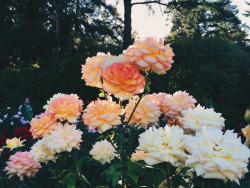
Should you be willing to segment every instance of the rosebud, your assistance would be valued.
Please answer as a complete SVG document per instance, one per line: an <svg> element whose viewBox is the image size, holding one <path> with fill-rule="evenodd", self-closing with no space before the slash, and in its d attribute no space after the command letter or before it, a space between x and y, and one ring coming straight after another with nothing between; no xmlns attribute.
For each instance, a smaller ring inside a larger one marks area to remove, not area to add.
<svg viewBox="0 0 250 188"><path fill-rule="evenodd" d="M244 117L248 124L250 124L250 110L248 108L245 113Z"/></svg>

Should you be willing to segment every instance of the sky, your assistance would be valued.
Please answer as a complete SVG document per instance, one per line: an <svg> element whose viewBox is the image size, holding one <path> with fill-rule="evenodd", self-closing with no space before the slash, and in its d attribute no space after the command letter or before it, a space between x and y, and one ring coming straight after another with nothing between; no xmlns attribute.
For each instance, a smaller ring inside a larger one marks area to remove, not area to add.
<svg viewBox="0 0 250 188"><path fill-rule="evenodd" d="M154 14L150 13L148 9L145 5L137 5L133 6L132 11L132 31L136 30L138 33L138 37L143 38L149 36L154 36L158 38L160 38L166 36L166 34L170 33L171 25L171 21L166 21L167 17L167 15L166 14L162 14L159 8L159 5L153 4L152 5L153 9L156 10ZM242 22L248 24L246 25L250 26L250 17L247 18L242 15L245 11L245 10L250 9L250 5L249 7L245 2L245 1L250 2L250 0L232 0L233 4L238 6L239 12L238 16L242 21ZM124 13L123 4L123 0L119 0L119 4L117 5L118 9L118 12L121 14L122 18ZM108 3L115 5L117 0L108 0ZM144 0L142 0L134 0L131 2L140 2Z"/></svg>

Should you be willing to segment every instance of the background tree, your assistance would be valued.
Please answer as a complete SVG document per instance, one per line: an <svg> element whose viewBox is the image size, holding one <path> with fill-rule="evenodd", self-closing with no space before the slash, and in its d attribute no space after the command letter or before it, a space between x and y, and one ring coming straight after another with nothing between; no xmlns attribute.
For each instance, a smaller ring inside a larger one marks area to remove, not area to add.
<svg viewBox="0 0 250 188"><path fill-rule="evenodd" d="M166 0L157 0L153 1L149 0L133 2L133 0L123 0L124 8L124 22L123 39L123 49L125 49L130 45L132 44L132 7L135 5L148 5L150 8L150 4L151 4L155 3L160 5L167 6L168 1Z"/></svg>
<svg viewBox="0 0 250 188"><path fill-rule="evenodd" d="M173 26L171 30L171 34L170 38L172 37L175 39L179 37L182 38L196 38L214 36L219 36L221 37L243 45L246 43L247 34L242 25L241 22L237 16L238 11L236 6L232 5L231 0L215 0L211 1L205 0L174 0L168 4L169 9L168 13L172 14L172 20Z"/></svg>
<svg viewBox="0 0 250 188"><path fill-rule="evenodd" d="M36 112L40 111L43 104L54 94L60 92L70 93L74 92L83 94L84 98L90 98L89 93L96 91L88 89L86 93L81 91L85 84L81 80L81 65L87 57L95 55L99 51L104 51L118 54L121 50L121 37L122 33L121 20L118 15L115 8L102 1L96 0L87 1L79 0L73 0L67 1L61 0L57 1L51 0L37 0L39 1L23 0L19 1L13 0L7 1L3 0L0 4L0 18L1 22L0 37L0 56L1 60L0 81L0 106L15 105L21 103L26 95L30 95L33 99L34 107Z"/></svg>

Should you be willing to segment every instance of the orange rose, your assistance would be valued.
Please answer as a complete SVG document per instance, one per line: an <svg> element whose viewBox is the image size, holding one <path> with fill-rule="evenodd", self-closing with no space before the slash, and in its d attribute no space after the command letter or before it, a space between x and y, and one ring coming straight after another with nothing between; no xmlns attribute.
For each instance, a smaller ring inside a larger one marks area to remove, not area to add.
<svg viewBox="0 0 250 188"><path fill-rule="evenodd" d="M30 130L31 134L32 132L33 138L38 138L43 137L48 134L49 134L50 131L53 130L54 127L56 123L56 120L53 115L47 112L43 113L42 113L39 118L33 118L30 123L31 127Z"/></svg>
<svg viewBox="0 0 250 188"><path fill-rule="evenodd" d="M71 95L66 95L59 97L52 101L51 102L49 105L48 112L54 114L55 114L55 118L59 119L62 121L67 120L71 123L75 123L76 122L78 117L82 111L82 108L83 104L82 100L79 100L77 95L73 94L69 94Z"/></svg>
<svg viewBox="0 0 250 188"><path fill-rule="evenodd" d="M145 85L145 79L144 77L136 67L129 63L123 62L118 62L120 63L115 63L108 67L104 69L103 69L102 73L103 83L103 89L110 94L114 94L114 96L121 99L122 100L126 100L130 98L135 94L138 94L143 92Z"/></svg>

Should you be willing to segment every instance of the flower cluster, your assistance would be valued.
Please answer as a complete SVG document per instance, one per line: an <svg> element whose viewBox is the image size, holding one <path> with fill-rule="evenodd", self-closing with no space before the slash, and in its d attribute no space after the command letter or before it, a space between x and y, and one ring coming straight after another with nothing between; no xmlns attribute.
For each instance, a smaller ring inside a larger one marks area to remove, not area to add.
<svg viewBox="0 0 250 188"><path fill-rule="evenodd" d="M32 132L33 138L41 138L50 133L50 131L54 130L54 126L56 125L58 121L64 121L66 120L71 123L75 123L76 122L78 117L81 113L82 112L83 102L79 98L77 95L73 94L68 95L59 93L59 94L54 95L48 102L48 104L44 107L46 110L45 112L40 114L38 118L33 118L30 123L31 127L30 131Z"/></svg>
<svg viewBox="0 0 250 188"><path fill-rule="evenodd" d="M30 131L34 139L38 139L29 152L18 152L10 156L9 161L5 170L10 177L17 175L22 181L25 176L29 177L35 175L41 167L40 162L50 165L49 161L53 161L60 166L60 161L69 156L75 167L70 166L65 172L70 172L63 179L73 176L78 180L90 185L83 173L87 171L81 169L82 165L94 171L99 169L91 168L103 165L102 172L95 173L107 177L104 182L115 187L120 181L123 187L157 187L166 183L171 188L171 182L177 179L184 184L192 185L191 179L196 178L193 173L204 178L221 179L225 182L229 180L239 184L239 180L248 172L247 168L250 151L241 141L233 131L221 131L225 126L225 119L211 108L207 109L198 104L195 98L185 91L178 91L172 94L168 93L157 93L149 94L150 80L151 73L164 74L172 67L174 54L169 45L164 45L162 40L150 37L143 40L138 40L120 55L116 56L109 54L99 53L95 56L87 59L85 65L82 66L82 78L88 86L96 87L101 90L100 98L87 104L83 111L83 103L76 94L69 94L58 93L51 98L44 107L45 112L32 119ZM26 135L25 130L21 130L25 136L18 138L8 139L5 147L12 149L23 146L24 139ZM147 181L141 182L137 181L140 175L156 173L161 176L153 175L154 179L150 185L146 185ZM249 125L243 131L245 136L250 137ZM191 169L182 171L183 166ZM151 172L143 174L143 170ZM249 120L249 112L246 119ZM89 136L95 139L88 139ZM67 165L63 160L63 165ZM182 174L178 179L178 174ZM164 174L164 178L160 177Z"/></svg>
<svg viewBox="0 0 250 188"><path fill-rule="evenodd" d="M57 159L56 153L60 153L66 151L71 152L73 148L74 149L80 149L80 144L82 141L81 137L82 133L81 131L77 130L75 125L71 125L67 123L63 125L62 123L57 123L59 124L55 125L54 130L50 131L50 134L47 135L43 137L43 138L33 145L30 152L33 159L37 162L44 162L46 163L51 160L55 161L56 157Z"/></svg>

